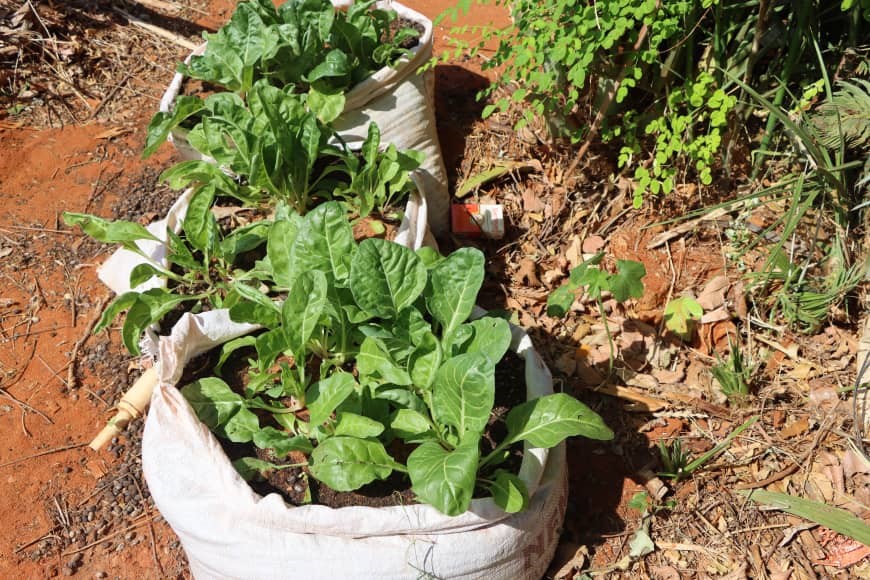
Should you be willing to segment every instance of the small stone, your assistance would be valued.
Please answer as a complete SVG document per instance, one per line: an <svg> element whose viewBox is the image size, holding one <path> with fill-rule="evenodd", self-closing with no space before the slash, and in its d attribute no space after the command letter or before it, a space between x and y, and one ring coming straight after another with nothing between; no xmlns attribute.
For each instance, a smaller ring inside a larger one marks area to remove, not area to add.
<svg viewBox="0 0 870 580"><path fill-rule="evenodd" d="M95 578L99 579L103 579L108 577L108 574L105 572L101 571L97 571L95 574Z"/></svg>

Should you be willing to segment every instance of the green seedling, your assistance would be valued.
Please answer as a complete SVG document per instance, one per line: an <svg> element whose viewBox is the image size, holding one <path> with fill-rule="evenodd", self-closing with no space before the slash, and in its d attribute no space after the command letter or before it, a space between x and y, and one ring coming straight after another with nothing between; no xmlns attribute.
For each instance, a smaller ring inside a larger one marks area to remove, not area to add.
<svg viewBox="0 0 870 580"><path fill-rule="evenodd" d="M678 438L669 446L660 441L658 445L664 471L659 475L671 478L677 481L690 477L710 460L718 455L728 448L733 440L741 433L757 421L758 417L754 416L735 429L720 443L694 460L683 450L681 442Z"/></svg>
<svg viewBox="0 0 870 580"><path fill-rule="evenodd" d="M672 332L684 341L689 341L694 334L696 326L703 316L703 308L694 298L687 296L683 296L669 301L664 310L664 319L666 328Z"/></svg>
<svg viewBox="0 0 870 580"><path fill-rule="evenodd" d="M751 381L755 365L747 364L741 351L739 345L729 342L730 351L727 359L722 360L717 353L717 364L711 367L710 372L719 384L722 391L730 400L738 400L750 394Z"/></svg>
<svg viewBox="0 0 870 580"><path fill-rule="evenodd" d="M568 281L549 295L547 302L547 315L561 317L566 315L581 289L596 303L607 334L610 351L610 361L611 369L615 355L615 350L604 308L603 293L609 291L617 302L622 303L632 298L639 298L643 296L644 287L642 280L646 273L644 265L639 262L628 260L617 260L617 273L611 273L599 267L605 254L599 253L571 270Z"/></svg>

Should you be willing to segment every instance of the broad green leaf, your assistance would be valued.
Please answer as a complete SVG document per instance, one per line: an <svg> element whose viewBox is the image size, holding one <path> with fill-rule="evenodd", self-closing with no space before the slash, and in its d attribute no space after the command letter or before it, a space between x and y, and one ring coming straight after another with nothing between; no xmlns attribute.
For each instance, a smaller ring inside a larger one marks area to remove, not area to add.
<svg viewBox="0 0 870 580"><path fill-rule="evenodd" d="M142 155L143 159L152 155L161 144L166 141L170 132L181 123L188 118L200 111L204 105L202 100L198 97L181 95L175 99L172 110L168 112L159 112L153 116L147 128L145 146Z"/></svg>
<svg viewBox="0 0 870 580"><path fill-rule="evenodd" d="M694 326L703 316L703 308L695 299L688 296L683 296L671 300L665 308L664 313L665 325L669 330L686 339L691 337Z"/></svg>
<svg viewBox="0 0 870 580"><path fill-rule="evenodd" d="M273 427L267 426L256 432L253 437L253 442L258 448L265 449L273 449L275 454L280 457L284 457L292 451L300 451L307 454L313 450L313 445L306 437L299 435L294 436Z"/></svg>
<svg viewBox="0 0 870 580"><path fill-rule="evenodd" d="M421 501L429 504L448 516L456 516L466 511L470 505L473 494L479 457L479 439L470 438L450 452L436 442L424 442L408 456L407 465L414 492Z"/></svg>
<svg viewBox="0 0 870 580"><path fill-rule="evenodd" d="M646 270L642 263L630 260L619 260L617 263L617 274L610 276L609 286L614 298L619 302L623 302L631 298L640 298L643 296L644 288L642 280L646 275Z"/></svg>
<svg viewBox="0 0 870 580"><path fill-rule="evenodd" d="M555 317L562 317L566 315L570 309L576 297L576 288L572 288L571 283L565 283L550 294L547 299L547 315Z"/></svg>
<svg viewBox="0 0 870 580"><path fill-rule="evenodd" d="M216 190L233 196L238 188L231 178L224 173L219 167L201 160L190 160L175 164L161 174L160 180L168 183L171 188L177 190L185 188L194 183L213 185Z"/></svg>
<svg viewBox="0 0 870 580"><path fill-rule="evenodd" d="M430 421L421 413L411 409L404 408L397 410L391 421L390 427L394 434L400 438L405 439L428 432L433 428Z"/></svg>
<svg viewBox="0 0 870 580"><path fill-rule="evenodd" d="M259 428L256 416L247 409L243 398L232 390L225 382L218 378L210 377L201 379L182 388L181 392L193 409L200 420L215 433L234 442L248 442L252 440L254 434Z"/></svg>
<svg viewBox="0 0 870 580"><path fill-rule="evenodd" d="M428 413L429 411L425 402L417 395L408 389L402 388L388 388L386 389L380 389L375 392L374 396L378 399L392 402L397 406L413 410L422 413Z"/></svg>
<svg viewBox="0 0 870 580"><path fill-rule="evenodd" d="M445 259L438 251L428 246L423 246L415 251L428 270L436 265L441 261Z"/></svg>
<svg viewBox="0 0 870 580"><path fill-rule="evenodd" d="M441 346L435 335L430 332L425 334L418 345L411 354L408 360L408 366L410 375L414 385L421 389L429 389L433 382L437 372L441 365L442 359L442 351Z"/></svg>
<svg viewBox="0 0 870 580"><path fill-rule="evenodd" d="M227 342L221 347L221 353L218 362L215 366L215 372L220 374L223 366L229 358L232 353L241 348L255 346L256 342L256 337L250 335L246 335Z"/></svg>
<svg viewBox="0 0 870 580"><path fill-rule="evenodd" d="M95 327L94 326L94 335L108 326L122 311L127 310L138 300L139 292L128 292L118 296L105 308L99 321Z"/></svg>
<svg viewBox="0 0 870 580"><path fill-rule="evenodd" d="M142 334L147 327L159 321L169 312L184 301L196 300L197 296L187 296L174 294L162 288L154 288L138 295L136 300L129 308L122 331L122 340L129 351L133 354L138 355L140 351L138 342Z"/></svg>
<svg viewBox="0 0 870 580"><path fill-rule="evenodd" d="M430 270L430 285L426 293L426 303L430 312L442 325L443 336L448 336L470 316L483 280L485 259L482 252L474 248L460 248Z"/></svg>
<svg viewBox="0 0 870 580"><path fill-rule="evenodd" d="M312 476L337 491L353 491L377 479L386 479L397 465L395 461L386 451L380 441L342 436L335 436L325 440L316 447L310 457L309 470Z"/></svg>
<svg viewBox="0 0 870 580"><path fill-rule="evenodd" d="M507 440L514 442L525 440L537 447L549 448L553 447L568 437L579 436L601 440L609 440L613 438L613 433L604 423L600 416L578 400L564 393L556 393L526 402L512 409L506 419L508 430Z"/></svg>
<svg viewBox="0 0 870 580"><path fill-rule="evenodd" d="M433 414L437 422L455 427L460 438L464 437L467 433L482 433L487 423L494 401L495 392L494 375L494 364L484 353L472 353L457 356L446 361L437 371L433 385Z"/></svg>
<svg viewBox="0 0 870 580"><path fill-rule="evenodd" d="M496 504L508 513L516 513L525 509L529 501L528 491L522 479L515 475L504 470L496 470L494 479L489 486L490 491Z"/></svg>
<svg viewBox="0 0 870 580"><path fill-rule="evenodd" d="M210 251L214 244L217 233L217 227L215 219L211 211L215 195L215 190L213 186L204 186L197 190L191 198L182 226L188 241L194 248L204 252Z"/></svg>
<svg viewBox="0 0 870 580"><path fill-rule="evenodd" d="M426 272L425 267L413 251L401 245L378 239L367 239L360 244L351 266L350 286L354 297L360 308L373 315L383 318L395 318L400 311L414 303L425 287L426 281Z"/></svg>
<svg viewBox="0 0 870 580"><path fill-rule="evenodd" d="M367 163L372 164L376 161L378 155L381 133L376 123L370 123L367 130L367 139L362 143L361 152L363 157Z"/></svg>
<svg viewBox="0 0 870 580"><path fill-rule="evenodd" d="M234 304L229 307L230 318L235 322L258 324L268 328L276 328L280 323L280 307L259 289L247 285L237 281L233 285L233 291L243 300Z"/></svg>
<svg viewBox="0 0 870 580"><path fill-rule="evenodd" d="M306 396L307 406L310 413L310 424L319 425L326 421L335 409L354 392L358 385L352 374L344 372L337 372L319 381L310 387Z"/></svg>
<svg viewBox="0 0 870 580"><path fill-rule="evenodd" d="M302 272L297 278L290 292L282 305L281 316L286 337L291 350L298 360L303 360L306 349L305 345L318 325L326 302L327 284L325 273L315 270L307 272Z"/></svg>
<svg viewBox="0 0 870 580"><path fill-rule="evenodd" d="M78 225L89 236L104 243L119 244L127 249L142 254L135 242L141 240L161 241L138 223L125 221L110 221L93 215L68 212L64 212L63 219L68 226Z"/></svg>
<svg viewBox="0 0 870 580"><path fill-rule="evenodd" d="M283 328L279 327L263 333L256 337L256 349L260 364L265 367L270 366L284 351L289 349L287 342L286 335Z"/></svg>
<svg viewBox="0 0 870 580"><path fill-rule="evenodd" d="M244 443L251 442L256 434L260 429L259 421L256 415L247 408L241 408L223 425L222 430L226 438L230 441L237 443Z"/></svg>
<svg viewBox="0 0 870 580"><path fill-rule="evenodd" d="M340 116L344 109L345 105L345 96L343 92L331 93L333 94L322 93L311 87L308 94L308 105L311 110L322 123L331 123Z"/></svg>
<svg viewBox="0 0 870 580"><path fill-rule="evenodd" d="M356 358L358 372L361 380L365 377L375 376L380 378L385 382L401 386L413 384L411 378L405 370L400 367L392 357L380 339L368 337L362 343Z"/></svg>
<svg viewBox="0 0 870 580"><path fill-rule="evenodd" d="M136 265L131 272L129 282L130 288L135 288L154 277L165 277L166 273L152 264L145 262Z"/></svg>
<svg viewBox="0 0 870 580"><path fill-rule="evenodd" d="M255 457L242 457L232 462L233 467L245 481L254 481L264 479L268 474L276 468L275 464Z"/></svg>
<svg viewBox="0 0 870 580"><path fill-rule="evenodd" d="M264 221L258 221L237 229L221 241L220 246L220 251L223 258L228 261L232 262L241 254L255 249L267 241L267 237L271 227L271 223Z"/></svg>
<svg viewBox="0 0 870 580"><path fill-rule="evenodd" d="M368 417L353 413L345 412L339 412L335 429L335 436L349 436L363 439L371 437L378 437L384 430L384 425L377 421Z"/></svg>
<svg viewBox="0 0 870 580"><path fill-rule="evenodd" d="M509 323L503 319L490 316L487 316L473 321L469 324L474 331L471 340L464 345L461 352L468 353L481 352L487 355L490 360L496 362L501 361L510 346L512 337Z"/></svg>
<svg viewBox="0 0 870 580"><path fill-rule="evenodd" d="M352 229L347 219L345 211L338 202L327 202L317 207L306 215L297 235L291 251L290 264L291 271L290 276L291 280L299 271L318 270L332 275L337 282L345 282L348 277L348 264L354 251L354 243Z"/></svg>
<svg viewBox="0 0 870 580"><path fill-rule="evenodd" d="M351 71L351 64L347 55L340 50L336 49L327 53L321 62L309 72L305 79L308 83L314 83L318 80L337 77L344 77L349 75Z"/></svg>
<svg viewBox="0 0 870 580"><path fill-rule="evenodd" d="M302 221L298 214L292 214L286 219L276 220L269 232L267 242L267 252L272 268L274 282L279 286L285 288L290 288L293 283L291 261L291 251Z"/></svg>
<svg viewBox="0 0 870 580"><path fill-rule="evenodd" d="M416 307L410 307L402 310L397 317L393 326L393 333L397 339L401 340L410 345L419 345L432 331L431 325L426 321L422 313Z"/></svg>

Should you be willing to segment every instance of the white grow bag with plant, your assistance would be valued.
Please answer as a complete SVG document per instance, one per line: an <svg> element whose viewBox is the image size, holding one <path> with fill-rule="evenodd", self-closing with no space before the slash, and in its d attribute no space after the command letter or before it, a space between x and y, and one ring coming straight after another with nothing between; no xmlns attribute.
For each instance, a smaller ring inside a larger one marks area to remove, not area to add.
<svg viewBox="0 0 870 580"><path fill-rule="evenodd" d="M425 504L379 508L363 507L289 506L276 494L259 497L238 474L215 437L196 415L176 386L187 361L250 330L250 326L231 323L223 310L196 315L185 315L160 344L159 383L153 395L143 438L143 471L156 505L182 541L194 576L201 579L338 578L396 579L425 577L536 580L545 572L557 545L567 499L567 486L564 444L548 450L526 446L519 475L529 490L530 502L524 511L508 515L489 498L473 500L469 511L452 518ZM524 359L527 394L530 399L553 393L551 375L523 330L513 327L511 349Z"/></svg>
<svg viewBox="0 0 870 580"><path fill-rule="evenodd" d="M345 104L342 114L333 122L333 126L350 148L359 148L366 138L369 124L375 122L381 130L381 142L403 150L415 150L424 154L424 159L419 169L418 186L430 205L429 223L435 233L439 235L447 231L449 200L446 175L436 128L434 97L434 74L432 70L420 73L420 68L431 59L433 48L433 23L421 14L397 2L379 1L376 6L393 10L400 16L423 27L417 45L409 49L410 54L399 59L393 66L380 69L345 93ZM169 138L183 158L210 160L190 145L186 137L186 131L179 127L170 132ZM180 73L176 73L160 101L160 112L171 112L185 77ZM196 49L184 60L187 65L192 57L204 54L206 43ZM333 0L334 5L346 8L351 2Z"/></svg>

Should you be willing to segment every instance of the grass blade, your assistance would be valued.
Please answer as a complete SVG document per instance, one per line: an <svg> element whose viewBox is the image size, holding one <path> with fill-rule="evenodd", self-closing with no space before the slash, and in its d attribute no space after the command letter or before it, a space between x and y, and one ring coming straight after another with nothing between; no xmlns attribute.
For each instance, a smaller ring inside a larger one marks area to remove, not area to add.
<svg viewBox="0 0 870 580"><path fill-rule="evenodd" d="M848 511L818 502L786 494L761 490L747 490L737 492L756 502L774 507L793 515L801 517L829 528L864 544L870 547L870 526Z"/></svg>

